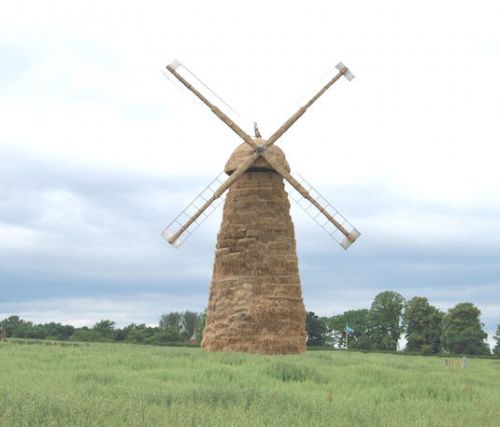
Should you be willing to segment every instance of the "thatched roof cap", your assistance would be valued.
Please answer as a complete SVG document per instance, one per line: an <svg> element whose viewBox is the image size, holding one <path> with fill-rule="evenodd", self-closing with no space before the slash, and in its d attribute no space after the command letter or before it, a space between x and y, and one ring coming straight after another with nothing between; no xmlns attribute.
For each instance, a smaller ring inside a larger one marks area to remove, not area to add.
<svg viewBox="0 0 500 427"><path fill-rule="evenodd" d="M241 143L234 151L225 165L224 171L229 175L237 169L240 164L253 154L254 150L246 143ZM290 173L290 167L286 159L283 151L277 145L272 145L267 151L267 155L277 162L278 162ZM252 165L251 169L262 169L273 170L273 168L261 157ZM255 141L259 143L258 139Z"/></svg>

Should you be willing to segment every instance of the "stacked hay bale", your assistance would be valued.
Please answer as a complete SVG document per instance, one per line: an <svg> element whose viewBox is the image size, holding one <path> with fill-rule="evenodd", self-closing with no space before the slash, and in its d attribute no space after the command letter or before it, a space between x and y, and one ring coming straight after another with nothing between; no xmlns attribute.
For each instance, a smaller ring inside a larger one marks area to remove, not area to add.
<svg viewBox="0 0 500 427"><path fill-rule="evenodd" d="M207 315L207 320L201 347L208 351L238 351L268 354L294 354L304 352L306 343L305 320L306 315L301 291L293 223L290 216L290 205L282 177L271 168L261 157L229 190L224 207L222 224L218 236ZM242 144L235 151L226 165L225 172L231 174L253 151L248 145ZM268 152L289 171L289 166L282 151L276 146L272 146Z"/></svg>

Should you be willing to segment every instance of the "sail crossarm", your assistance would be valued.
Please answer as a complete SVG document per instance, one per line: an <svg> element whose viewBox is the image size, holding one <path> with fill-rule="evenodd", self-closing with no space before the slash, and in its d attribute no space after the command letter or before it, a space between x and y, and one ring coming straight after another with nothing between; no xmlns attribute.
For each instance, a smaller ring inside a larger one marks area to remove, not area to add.
<svg viewBox="0 0 500 427"><path fill-rule="evenodd" d="M309 199L303 196L297 189L290 185L288 190L289 196L296 203L334 240L346 249L360 236L360 232L334 207L308 182L299 173L295 178L305 189L316 203L312 203ZM320 210L317 205L321 206Z"/></svg>
<svg viewBox="0 0 500 427"><path fill-rule="evenodd" d="M207 203L225 180L226 174L222 171L218 176L209 183L206 187L179 215L161 232L161 236L168 242L172 244L176 248L180 247L199 226L221 205L224 200L224 194L217 198L207 205ZM177 235L181 229L182 238L178 237L172 240L172 237ZM195 220L189 221L198 214Z"/></svg>

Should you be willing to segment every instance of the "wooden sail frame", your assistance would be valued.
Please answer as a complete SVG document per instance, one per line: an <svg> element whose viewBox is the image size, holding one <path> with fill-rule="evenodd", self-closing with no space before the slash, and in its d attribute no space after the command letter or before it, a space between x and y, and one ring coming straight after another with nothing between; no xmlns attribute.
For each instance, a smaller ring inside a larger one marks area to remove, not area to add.
<svg viewBox="0 0 500 427"><path fill-rule="evenodd" d="M222 121L246 143L255 151L224 181L220 183L220 174L218 178L219 187L213 190L209 197L204 198L201 206L194 204L197 208L184 223L179 222L179 218L186 215L187 209L193 206L193 202L162 232L162 236L172 245L177 246L180 238L184 233L197 227L201 221L198 219L206 217L205 211L224 194L227 189L240 177L261 157L278 173L306 200L345 237L341 240L335 239L345 250L361 235L343 216L338 217L338 211L329 204L323 206L310 192L300 181L296 179L278 162L268 155L267 151L325 92L343 76L349 81L355 77L352 73L343 63L337 64L338 73L321 88L306 104L301 107L279 128L266 140L259 138L259 144L240 127L184 78L177 70L182 64L177 61L169 64L166 68L175 78L199 99ZM176 223L179 227L177 231L172 232L170 227Z"/></svg>

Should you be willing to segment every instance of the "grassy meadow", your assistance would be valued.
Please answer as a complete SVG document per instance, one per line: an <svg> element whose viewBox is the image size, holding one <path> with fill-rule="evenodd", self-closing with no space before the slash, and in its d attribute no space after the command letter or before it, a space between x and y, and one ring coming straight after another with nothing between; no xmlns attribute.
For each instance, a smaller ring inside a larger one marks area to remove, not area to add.
<svg viewBox="0 0 500 427"><path fill-rule="evenodd" d="M7 426L496 426L500 425L500 360L469 359L467 368L446 367L443 358L332 351L312 351L300 356L265 356L234 353L204 353L197 349L114 344L95 344L84 346L21 345L12 343L0 343L0 426Z"/></svg>

